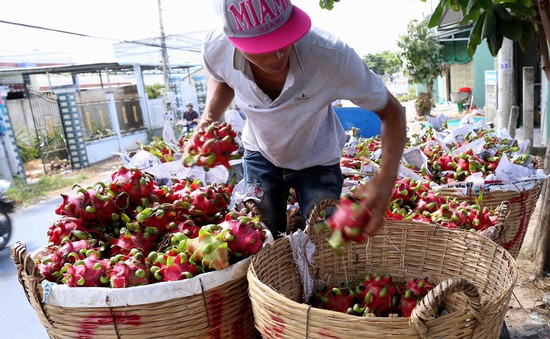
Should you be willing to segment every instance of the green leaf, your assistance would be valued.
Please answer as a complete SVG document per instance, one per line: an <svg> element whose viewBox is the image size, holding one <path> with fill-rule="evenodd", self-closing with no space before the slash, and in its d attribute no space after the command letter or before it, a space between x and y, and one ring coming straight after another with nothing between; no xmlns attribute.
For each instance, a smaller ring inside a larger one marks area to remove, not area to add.
<svg viewBox="0 0 550 339"><path fill-rule="evenodd" d="M494 34L496 30L497 20L496 16L495 16L493 11L487 11L486 17L484 23L482 31L482 38L488 38Z"/></svg>
<svg viewBox="0 0 550 339"><path fill-rule="evenodd" d="M434 12L430 18L428 25L430 28L437 26L440 22L441 21L444 10L444 2L440 2L436 8Z"/></svg>
<svg viewBox="0 0 550 339"><path fill-rule="evenodd" d="M480 7L480 6L477 0L469 0L466 10L465 14L468 15L474 10L477 8L478 11Z"/></svg>
<svg viewBox="0 0 550 339"><path fill-rule="evenodd" d="M513 17L512 16L505 7L501 4L495 4L494 7L494 11L499 19L504 21L508 21L512 20Z"/></svg>
<svg viewBox="0 0 550 339"><path fill-rule="evenodd" d="M479 0L480 5L484 10L488 11L492 9L493 8L493 4L492 0Z"/></svg>
<svg viewBox="0 0 550 339"><path fill-rule="evenodd" d="M478 45L481 43L482 39L481 37L482 29L484 25L484 21L487 14L485 11L483 14L482 13L476 22L475 22L473 27L470 32L469 40L468 45L468 52L470 56L473 56Z"/></svg>
<svg viewBox="0 0 550 339"><path fill-rule="evenodd" d="M460 26L464 26L471 22L476 22L480 16L481 14L479 5L476 6L465 15L464 16L460 22Z"/></svg>
<svg viewBox="0 0 550 339"><path fill-rule="evenodd" d="M536 18L537 16L537 11L534 6L529 6L529 7L515 3L508 2L504 2L500 4L506 8L510 9L512 17L513 16L519 16L529 18Z"/></svg>
<svg viewBox="0 0 550 339"><path fill-rule="evenodd" d="M518 19L514 18L513 20L507 21L500 21L498 26L499 30L502 34L502 35L511 40L516 41L521 41L523 37L523 22Z"/></svg>
<svg viewBox="0 0 550 339"><path fill-rule="evenodd" d="M497 56L498 52L502 46L503 38L502 34L497 30L496 30L494 34L489 37L488 37L487 41L488 45L490 51L493 56Z"/></svg>

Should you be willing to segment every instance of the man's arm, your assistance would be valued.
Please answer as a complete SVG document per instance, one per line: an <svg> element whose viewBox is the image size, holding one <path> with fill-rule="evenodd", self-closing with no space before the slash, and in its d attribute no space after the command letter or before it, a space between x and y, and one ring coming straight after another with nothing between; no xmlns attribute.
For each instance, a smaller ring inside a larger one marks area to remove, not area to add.
<svg viewBox="0 0 550 339"><path fill-rule="evenodd" d="M225 83L217 81L212 77L210 77L207 84L207 92L205 109L198 123L195 134L202 130L206 129L211 123L219 120L233 99L234 95L234 90ZM184 152L188 154L190 145L186 145Z"/></svg>
<svg viewBox="0 0 550 339"><path fill-rule="evenodd" d="M391 93L387 105L375 113L381 118L382 162L380 172L365 184L359 187L355 194L358 195L366 195L365 207L373 210L373 216L367 227L367 234L374 235L383 224L386 211L397 176L400 161L406 140L406 115L403 107L395 97Z"/></svg>
<svg viewBox="0 0 550 339"><path fill-rule="evenodd" d="M214 121L218 121L229 106L234 97L234 90L225 83L217 81L212 77L210 77L207 86L207 93L205 109L198 124L197 131L205 128Z"/></svg>

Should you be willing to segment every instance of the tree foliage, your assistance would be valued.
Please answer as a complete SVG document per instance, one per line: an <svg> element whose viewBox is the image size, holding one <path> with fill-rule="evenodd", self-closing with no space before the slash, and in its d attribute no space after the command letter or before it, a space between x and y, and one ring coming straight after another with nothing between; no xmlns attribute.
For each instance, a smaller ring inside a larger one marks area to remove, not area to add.
<svg viewBox="0 0 550 339"><path fill-rule="evenodd" d="M363 57L364 61L369 67L372 71L379 75L383 75L385 74L390 75L400 71L402 64L402 62L397 53L388 51L383 51L374 54L370 53Z"/></svg>
<svg viewBox="0 0 550 339"><path fill-rule="evenodd" d="M473 56L478 45L486 38L491 55L496 56L501 47L504 38L519 42L522 48L525 49L529 41L533 39L540 23L537 16L537 3L531 0L440 0L431 17L429 23L429 27L435 27L441 22L445 9L449 8L453 10L462 12L463 16L460 24L465 25L472 23L473 27L469 36L468 49L470 56Z"/></svg>
<svg viewBox="0 0 550 339"><path fill-rule="evenodd" d="M428 97L431 104L433 89L433 84L436 78L444 72L445 66L442 55L442 47L428 27L427 23L423 21L411 20L408 25L408 32L400 37L398 43L398 47L401 48L400 56L405 62L405 70L412 82L419 84L426 84L428 91ZM422 115L426 115L429 112L424 111Z"/></svg>
<svg viewBox="0 0 550 339"><path fill-rule="evenodd" d="M161 97L164 91L164 85L162 84L156 83L152 85L147 85L145 86L145 90L147 94L148 99L156 99Z"/></svg>

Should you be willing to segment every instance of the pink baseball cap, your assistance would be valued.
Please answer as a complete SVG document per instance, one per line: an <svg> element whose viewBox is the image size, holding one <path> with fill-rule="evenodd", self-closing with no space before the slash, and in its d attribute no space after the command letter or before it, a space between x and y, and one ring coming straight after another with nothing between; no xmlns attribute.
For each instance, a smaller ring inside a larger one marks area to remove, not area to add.
<svg viewBox="0 0 550 339"><path fill-rule="evenodd" d="M293 5L290 0L219 0L220 11L223 18L224 32L228 38L236 48L246 53L255 54L262 54L274 52L292 44L304 36L311 29L311 19L304 11Z"/></svg>

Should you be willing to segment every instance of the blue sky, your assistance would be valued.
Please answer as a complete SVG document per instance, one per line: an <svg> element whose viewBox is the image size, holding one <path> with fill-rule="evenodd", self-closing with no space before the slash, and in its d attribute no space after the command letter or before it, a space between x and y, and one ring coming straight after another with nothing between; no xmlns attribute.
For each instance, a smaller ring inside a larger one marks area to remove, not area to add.
<svg viewBox="0 0 550 339"><path fill-rule="evenodd" d="M96 0L92 1L70 0L45 1L41 0L17 0L3 3L0 20L40 26L118 40L133 40L151 38L159 36L159 20L157 8L157 0ZM358 0L341 0L331 13L318 7L318 0L294 0L293 3L306 11L311 16L313 24L332 32L352 46L362 55L384 50L397 51L396 39L406 32L407 23L412 19L421 19L432 11L430 0L424 3L419 0L392 0L380 1ZM102 62L114 60L112 45L114 41L110 40L79 37L0 23L1 51L0 56L41 56L45 61L63 57L75 62ZM213 4L214 0L162 0L164 29L166 34L180 34L207 30L217 23Z"/></svg>

